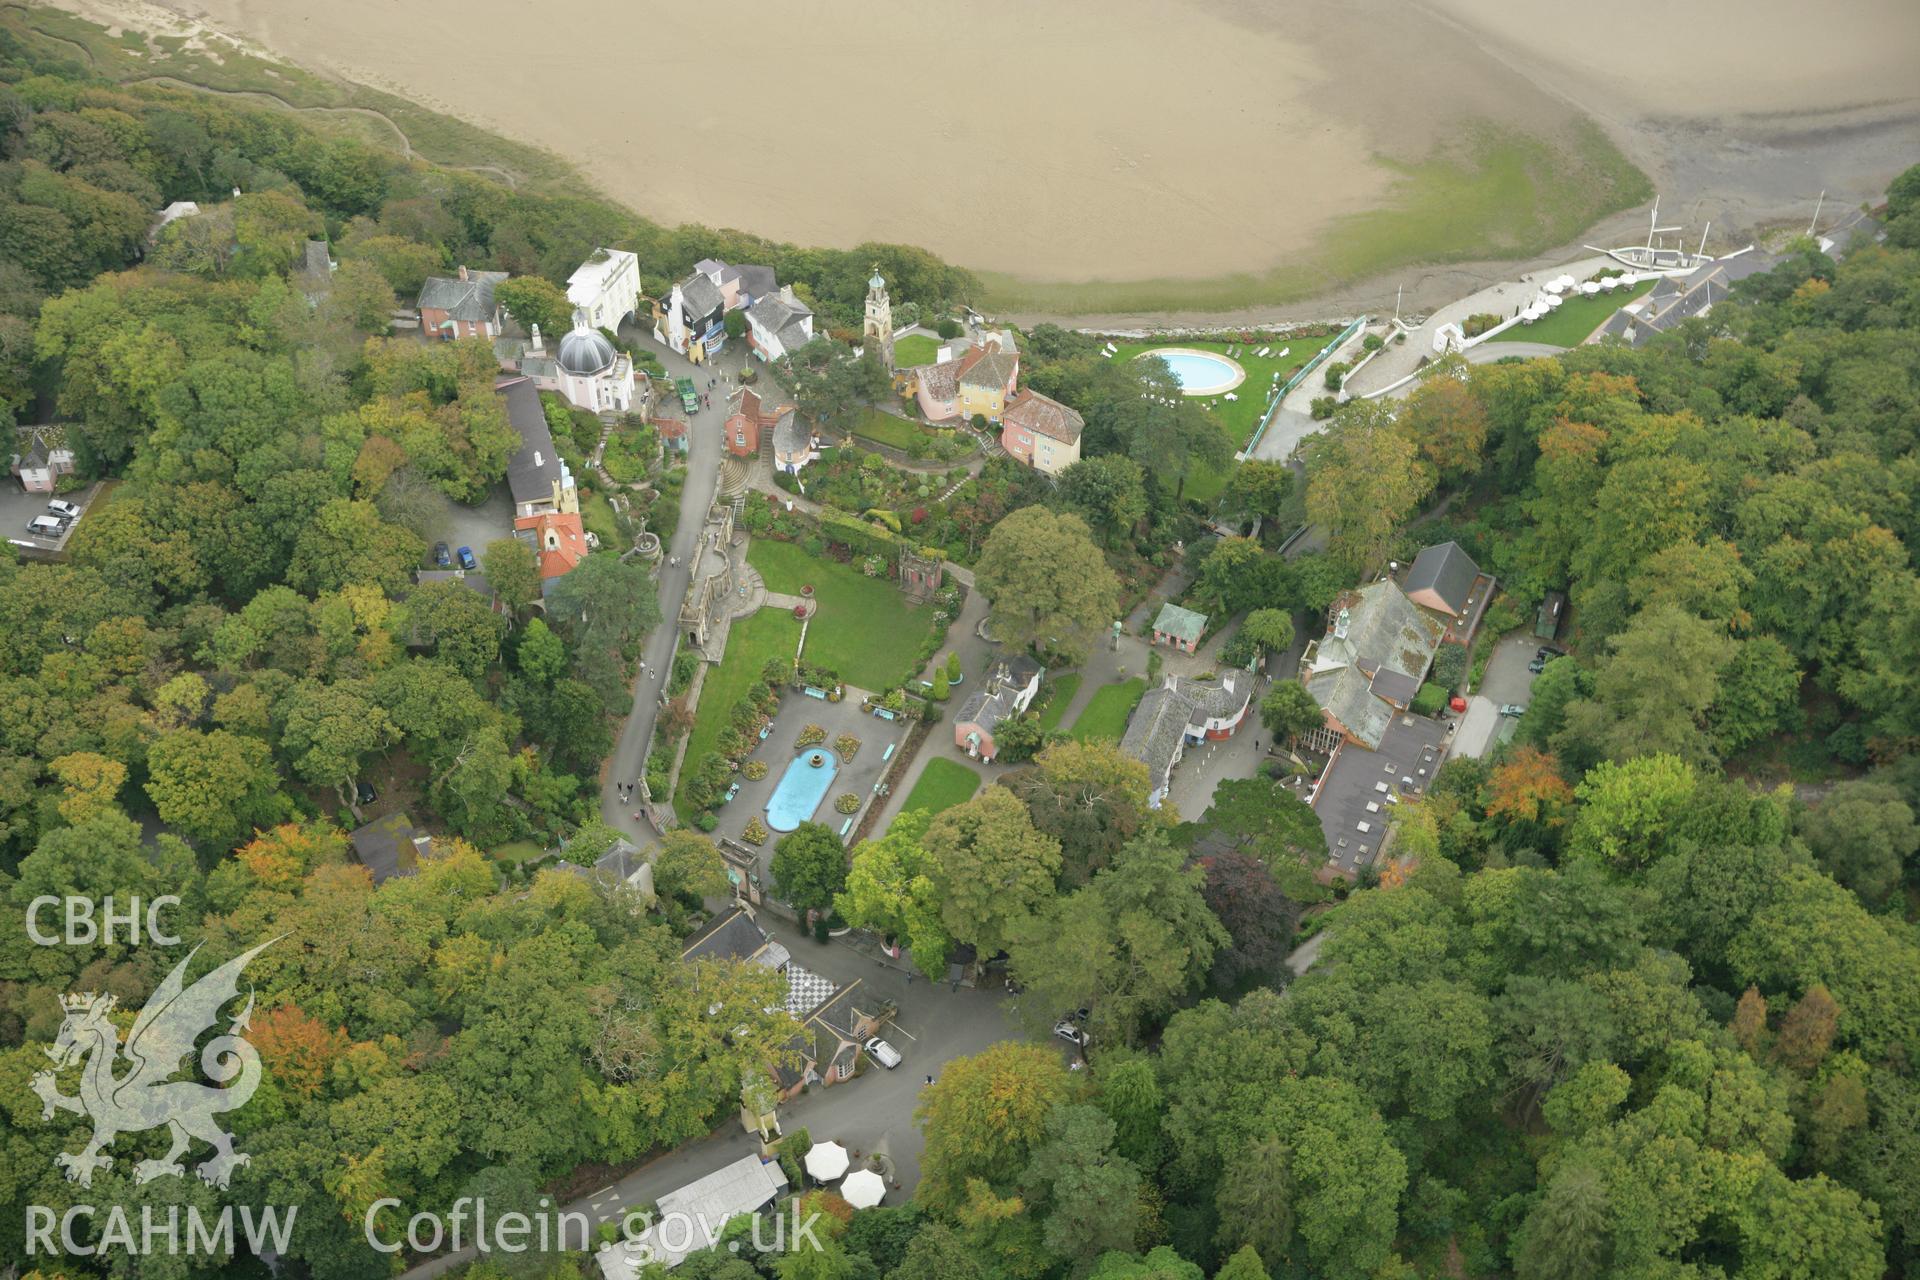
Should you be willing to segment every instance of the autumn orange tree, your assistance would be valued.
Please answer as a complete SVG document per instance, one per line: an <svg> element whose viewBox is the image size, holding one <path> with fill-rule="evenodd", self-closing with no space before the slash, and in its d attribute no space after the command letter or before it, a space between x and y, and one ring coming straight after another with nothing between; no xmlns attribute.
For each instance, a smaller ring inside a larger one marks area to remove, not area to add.
<svg viewBox="0 0 1920 1280"><path fill-rule="evenodd" d="M1488 817L1555 827L1565 824L1574 798L1573 788L1561 777L1555 756L1527 745L1519 749L1494 769L1486 784L1483 807Z"/></svg>

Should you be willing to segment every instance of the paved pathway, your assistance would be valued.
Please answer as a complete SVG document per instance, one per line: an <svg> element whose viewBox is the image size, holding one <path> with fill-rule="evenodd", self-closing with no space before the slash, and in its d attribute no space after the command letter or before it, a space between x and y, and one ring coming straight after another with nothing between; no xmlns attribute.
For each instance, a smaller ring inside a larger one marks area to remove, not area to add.
<svg viewBox="0 0 1920 1280"><path fill-rule="evenodd" d="M645 770L644 751L663 697L677 631L676 619L689 585L695 549L717 488L726 400L723 383L715 389L713 407L699 409L689 416L687 470L676 530L655 530L666 544L656 580L663 620L642 648L644 666L634 684L633 708L621 731L603 779L601 816L608 824L645 847L659 835L643 816L636 817L638 802L622 802L617 786L636 781ZM737 373L746 357L744 343L721 354L715 367L696 366L631 326L625 334L662 361L670 378L691 377L703 390L710 378ZM669 798L657 797L664 806Z"/></svg>
<svg viewBox="0 0 1920 1280"><path fill-rule="evenodd" d="M1392 344L1346 385L1352 395L1369 396L1412 374L1420 365L1421 356L1433 356L1433 336L1440 326L1450 322L1457 323L1476 313L1489 313L1504 317L1533 299L1541 283L1561 274L1571 274L1577 279L1585 279L1604 267L1620 265L1603 256L1595 255L1526 274L1517 281L1503 281L1477 291L1435 310L1418 326L1411 329L1404 343ZM1521 344L1482 344L1476 351L1491 346L1515 347ZM1527 355L1531 352L1512 351L1499 354ZM1403 394L1410 386L1394 394Z"/></svg>

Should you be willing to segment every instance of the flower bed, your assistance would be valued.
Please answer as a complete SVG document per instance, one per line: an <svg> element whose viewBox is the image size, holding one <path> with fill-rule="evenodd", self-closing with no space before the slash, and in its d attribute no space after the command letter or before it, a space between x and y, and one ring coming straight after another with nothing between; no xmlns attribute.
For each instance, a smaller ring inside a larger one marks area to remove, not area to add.
<svg viewBox="0 0 1920 1280"><path fill-rule="evenodd" d="M825 741L827 735L825 729L817 724L809 723L802 728L796 740L796 746L802 749L816 745Z"/></svg>
<svg viewBox="0 0 1920 1280"><path fill-rule="evenodd" d="M862 744L862 740L851 734L842 734L835 739L834 748L843 761L850 761L858 752Z"/></svg>
<svg viewBox="0 0 1920 1280"><path fill-rule="evenodd" d="M847 792L836 797L834 804L835 811L843 815L850 815L857 811L861 803L861 798L857 793Z"/></svg>
<svg viewBox="0 0 1920 1280"><path fill-rule="evenodd" d="M749 819L742 832L742 841L757 846L763 844L770 832L758 817Z"/></svg>

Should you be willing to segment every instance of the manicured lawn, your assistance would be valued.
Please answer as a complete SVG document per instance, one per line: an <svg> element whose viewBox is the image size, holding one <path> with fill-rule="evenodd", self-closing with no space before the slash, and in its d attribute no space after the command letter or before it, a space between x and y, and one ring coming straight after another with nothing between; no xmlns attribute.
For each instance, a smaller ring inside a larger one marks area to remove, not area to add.
<svg viewBox="0 0 1920 1280"><path fill-rule="evenodd" d="M911 606L890 578L868 578L854 567L823 558L811 558L800 545L755 538L747 557L771 591L799 596L802 586L811 585L819 607L807 632L806 660L831 668L852 686L876 692L900 685L913 674L921 647L933 624L933 608Z"/></svg>
<svg viewBox="0 0 1920 1280"><path fill-rule="evenodd" d="M922 809L935 814L963 803L972 797L980 785L980 776L975 770L940 756L930 759L902 806L902 810Z"/></svg>
<svg viewBox="0 0 1920 1280"><path fill-rule="evenodd" d="M1051 699L1040 716L1040 726L1045 733L1055 731L1083 681L1079 672L1069 672L1049 682L1053 687Z"/></svg>
<svg viewBox="0 0 1920 1280"><path fill-rule="evenodd" d="M1117 742L1124 734L1129 717L1147 688L1144 677L1136 677L1120 683L1106 686L1097 691L1075 722L1070 736L1083 741L1104 740Z"/></svg>
<svg viewBox="0 0 1920 1280"><path fill-rule="evenodd" d="M620 545L615 514L608 498L600 492L594 492L581 503L581 516L583 528L597 536L603 549L619 549Z"/></svg>
<svg viewBox="0 0 1920 1280"><path fill-rule="evenodd" d="M489 857L502 864L518 863L540 859L548 852L531 840L520 840L507 843L497 847L489 852Z"/></svg>
<svg viewBox="0 0 1920 1280"><path fill-rule="evenodd" d="M918 334L913 334L896 341L894 348L894 361L896 368L903 369L933 363L937 356L939 344L936 339Z"/></svg>
<svg viewBox="0 0 1920 1280"><path fill-rule="evenodd" d="M1624 293L1618 291L1571 298L1547 316L1531 324L1518 324L1490 338L1489 342L1531 342L1570 348L1579 345L1624 304L1649 292L1656 282L1647 279Z"/></svg>
<svg viewBox="0 0 1920 1280"><path fill-rule="evenodd" d="M855 436L904 450L908 449L925 434L919 424L872 407L866 407L850 428Z"/></svg>
<svg viewBox="0 0 1920 1280"><path fill-rule="evenodd" d="M686 778L708 751L713 751L735 705L756 682L768 661L775 658L791 660L799 642L800 622L787 611L763 609L732 624L724 661L706 673L681 775ZM675 805L683 820L690 821L695 811L676 794Z"/></svg>

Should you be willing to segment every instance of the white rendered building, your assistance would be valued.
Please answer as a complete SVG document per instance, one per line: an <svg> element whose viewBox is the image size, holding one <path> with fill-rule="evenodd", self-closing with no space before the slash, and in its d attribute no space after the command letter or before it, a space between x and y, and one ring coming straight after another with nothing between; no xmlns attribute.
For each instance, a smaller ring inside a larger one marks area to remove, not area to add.
<svg viewBox="0 0 1920 1280"><path fill-rule="evenodd" d="M586 313L587 323L592 327L616 332L621 322L636 313L640 294L640 276L636 253L597 247L593 254L568 279L566 293L573 307Z"/></svg>
<svg viewBox="0 0 1920 1280"><path fill-rule="evenodd" d="M542 390L558 391L572 406L596 413L624 413L631 410L636 387L631 359L617 350L601 331L587 323L585 309L576 310L574 328L562 338L554 351L546 348L537 326L532 329L530 342L518 361L518 371L533 379Z"/></svg>

